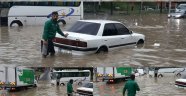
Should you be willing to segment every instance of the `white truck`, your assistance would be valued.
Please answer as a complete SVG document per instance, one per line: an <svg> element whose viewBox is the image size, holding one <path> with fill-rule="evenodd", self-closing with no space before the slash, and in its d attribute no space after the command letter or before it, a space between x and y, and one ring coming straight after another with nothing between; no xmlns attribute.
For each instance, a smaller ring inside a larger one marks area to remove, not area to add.
<svg viewBox="0 0 186 96"><path fill-rule="evenodd" d="M0 88L11 91L24 89L28 87L35 87L37 86L37 82L35 78L35 73L33 69L21 66L11 66L1 65L0 68Z"/></svg>
<svg viewBox="0 0 186 96"><path fill-rule="evenodd" d="M132 68L130 67L104 67L103 70L103 75L104 73L103 80L103 81L107 81L107 83L116 83L120 81L124 81L129 78L132 73Z"/></svg>

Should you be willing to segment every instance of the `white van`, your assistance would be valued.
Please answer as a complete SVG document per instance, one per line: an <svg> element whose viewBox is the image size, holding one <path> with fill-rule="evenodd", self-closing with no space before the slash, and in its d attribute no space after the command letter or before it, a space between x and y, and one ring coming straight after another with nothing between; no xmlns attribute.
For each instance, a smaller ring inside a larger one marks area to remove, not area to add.
<svg viewBox="0 0 186 96"><path fill-rule="evenodd" d="M8 26L12 26L16 25L20 26L33 25L44 25L45 21L46 21L51 17L51 13L54 11L57 11L59 15L59 22L63 22L61 23L66 24L72 23L72 24L76 21L82 19L83 19L83 2L81 2L79 6L46 6L12 6L9 11L8 16Z"/></svg>

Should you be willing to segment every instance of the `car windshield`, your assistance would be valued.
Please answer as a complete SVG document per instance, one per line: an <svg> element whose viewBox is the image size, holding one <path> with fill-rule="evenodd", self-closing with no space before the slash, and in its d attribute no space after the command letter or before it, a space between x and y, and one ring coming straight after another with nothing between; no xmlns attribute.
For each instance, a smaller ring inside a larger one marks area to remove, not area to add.
<svg viewBox="0 0 186 96"><path fill-rule="evenodd" d="M88 88L93 88L93 83L87 83L82 86Z"/></svg>
<svg viewBox="0 0 186 96"><path fill-rule="evenodd" d="M68 28L68 31L78 33L86 34L93 35L97 35L98 31L100 27L100 24L99 23L85 22L81 21L77 21L69 30Z"/></svg>
<svg viewBox="0 0 186 96"><path fill-rule="evenodd" d="M186 9L186 5L180 5L176 8L179 9Z"/></svg>

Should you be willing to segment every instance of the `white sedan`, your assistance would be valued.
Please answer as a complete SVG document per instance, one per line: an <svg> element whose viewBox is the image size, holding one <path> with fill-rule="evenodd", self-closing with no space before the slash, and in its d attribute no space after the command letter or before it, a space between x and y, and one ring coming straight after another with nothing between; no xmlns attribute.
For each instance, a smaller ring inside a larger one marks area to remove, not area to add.
<svg viewBox="0 0 186 96"><path fill-rule="evenodd" d="M184 11L181 11L177 12L168 14L168 18L172 18L170 17L177 18L185 18L186 16L186 12Z"/></svg>
<svg viewBox="0 0 186 96"><path fill-rule="evenodd" d="M131 31L127 28L121 22L106 20L78 20L68 31L64 31L64 33L68 33L69 34L67 38L62 37L61 35L57 34L56 35L55 39L53 40L54 44L54 46L64 49L75 51L88 52L94 53L107 52L111 49L124 46L133 45L139 45L144 44L145 38L146 37L142 34L135 33Z"/></svg>
<svg viewBox="0 0 186 96"><path fill-rule="evenodd" d="M176 79L175 84L176 87L182 88L186 88L186 79Z"/></svg>
<svg viewBox="0 0 186 96"><path fill-rule="evenodd" d="M77 90L77 94L78 92L79 96L93 96L93 82L90 82L85 84L81 87L78 87Z"/></svg>

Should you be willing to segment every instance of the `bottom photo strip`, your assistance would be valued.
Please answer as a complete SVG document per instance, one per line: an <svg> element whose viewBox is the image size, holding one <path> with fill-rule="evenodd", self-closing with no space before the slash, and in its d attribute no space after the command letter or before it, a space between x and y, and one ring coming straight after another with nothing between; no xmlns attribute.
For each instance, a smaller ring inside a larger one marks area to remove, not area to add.
<svg viewBox="0 0 186 96"><path fill-rule="evenodd" d="M16 66L0 65L0 96L186 96L186 68L172 67L113 67L36 67Z"/></svg>

